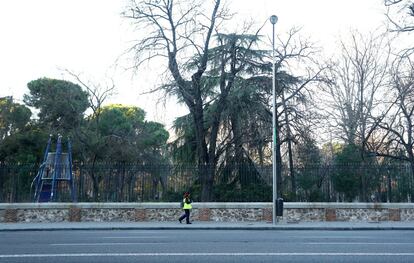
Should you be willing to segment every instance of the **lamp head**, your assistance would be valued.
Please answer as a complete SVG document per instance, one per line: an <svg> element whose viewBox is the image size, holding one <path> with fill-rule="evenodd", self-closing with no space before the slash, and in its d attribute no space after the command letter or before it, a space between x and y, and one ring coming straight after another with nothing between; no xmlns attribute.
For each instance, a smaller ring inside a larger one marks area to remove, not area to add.
<svg viewBox="0 0 414 263"><path fill-rule="evenodd" d="M275 15L272 15L270 18L271 25L272 23L273 25L277 23L278 19L279 18Z"/></svg>

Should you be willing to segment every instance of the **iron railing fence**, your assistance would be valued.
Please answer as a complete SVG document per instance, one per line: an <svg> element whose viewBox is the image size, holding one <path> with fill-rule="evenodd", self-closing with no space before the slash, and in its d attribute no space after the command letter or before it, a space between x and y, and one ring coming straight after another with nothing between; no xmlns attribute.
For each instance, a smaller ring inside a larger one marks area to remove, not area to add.
<svg viewBox="0 0 414 263"><path fill-rule="evenodd" d="M413 174L410 164L406 163L394 164L358 164L324 164L310 165L299 167L295 167L294 171L297 187L297 195L296 201L302 201L307 202L312 201L335 202L351 201L370 202L414 202L414 185ZM285 193L289 194L291 190L290 174L287 169L283 169L284 178L283 183Z"/></svg>
<svg viewBox="0 0 414 263"><path fill-rule="evenodd" d="M31 195L30 186L33 179L37 175L38 165L32 164L0 164L0 202L26 202L31 200Z"/></svg>
<svg viewBox="0 0 414 263"><path fill-rule="evenodd" d="M293 176L287 167L282 168L282 184L281 194L286 201L319 202L346 201L391 202L412 202L414 195L414 185L413 174L408 164L393 164L373 165L349 164L345 165L325 164L316 164L293 168ZM73 165L73 170L76 198L78 202L122 202L179 201L184 191L191 191L194 199L199 201L201 189L199 178L199 167L195 165L166 165L108 164L82 164L78 163ZM272 166L267 166L239 164L228 164L216 168L213 190L213 201L222 202L254 202L259 201L270 202L272 198ZM39 166L34 164L4 164L0 165L0 202L33 202L34 189L30 186L37 173ZM69 186L62 183L59 186L58 201L70 200ZM296 192L292 188L292 177L296 183Z"/></svg>

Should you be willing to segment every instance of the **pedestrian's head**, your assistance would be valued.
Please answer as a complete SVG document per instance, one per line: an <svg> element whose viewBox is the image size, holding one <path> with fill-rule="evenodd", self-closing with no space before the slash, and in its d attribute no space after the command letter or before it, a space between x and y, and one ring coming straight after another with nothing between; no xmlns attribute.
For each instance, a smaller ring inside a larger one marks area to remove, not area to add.
<svg viewBox="0 0 414 263"><path fill-rule="evenodd" d="M190 193L189 192L185 192L184 195L184 197L186 197L190 196Z"/></svg>

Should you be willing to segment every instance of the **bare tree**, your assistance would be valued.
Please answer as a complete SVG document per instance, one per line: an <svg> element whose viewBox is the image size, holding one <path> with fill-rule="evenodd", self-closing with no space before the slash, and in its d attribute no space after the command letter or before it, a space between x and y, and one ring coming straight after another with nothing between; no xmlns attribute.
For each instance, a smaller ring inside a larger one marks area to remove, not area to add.
<svg viewBox="0 0 414 263"><path fill-rule="evenodd" d="M328 110L327 114L333 122L334 129L340 134L340 138L347 143L352 144L361 144L365 149L365 144L367 140L366 136L371 128L369 125L374 123L375 115L374 110L383 110L382 97L384 88L387 84L388 70L391 53L389 43L384 35L378 35L370 34L367 39L360 32L353 32L351 35L351 41L349 45L341 40L341 52L336 60L332 61L331 65L327 78L332 81L327 85L323 85L322 88L325 93L328 106Z"/></svg>
<svg viewBox="0 0 414 263"><path fill-rule="evenodd" d="M412 174L414 174L414 65L410 57L402 56L396 60L391 70L392 74L392 79L391 88L392 92L391 97L396 98L392 109L389 113L386 120L381 122L380 126L383 130L381 143L379 147L377 155L380 156L406 161L410 164Z"/></svg>
<svg viewBox="0 0 414 263"><path fill-rule="evenodd" d="M392 25L391 31L398 32L410 32L414 31L414 2L411 0L384 0L384 3L387 8L387 12L386 15L388 19Z"/></svg>
<svg viewBox="0 0 414 263"><path fill-rule="evenodd" d="M341 50L340 57L333 62L328 77L332 82L328 85L324 85L323 89L326 93L327 97L328 110L326 114L333 123L333 128L341 135L341 139L348 144L355 145L360 145L360 150L361 160L363 161L369 145L368 143L374 130L378 128L379 122L389 110L388 104L383 104L384 88L388 83L388 72L391 53L390 43L384 34L376 35L372 33L367 37L358 32L351 33L351 40L350 45L341 40ZM366 200L366 181L361 174L360 183L360 197Z"/></svg>
<svg viewBox="0 0 414 263"><path fill-rule="evenodd" d="M101 108L104 102L110 97L114 94L116 87L114 82L111 78L109 85L108 83L103 86L102 84L98 83L94 83L87 81L82 78L80 74L74 72L67 69L63 70L73 78L88 92L89 96L89 104L91 108L93 115L98 115Z"/></svg>
<svg viewBox="0 0 414 263"><path fill-rule="evenodd" d="M92 180L93 188L93 199L96 201L98 197L99 187L99 179L95 174L95 167L98 157L102 151L102 148L105 147L105 138L102 137L97 127L99 126L100 116L103 104L115 91L116 87L113 80L105 84L93 83L82 78L80 74L66 69L63 70L74 79L82 87L88 92L89 106L92 111L88 119L86 117L86 125L84 129L80 128L75 130L78 139L84 147L83 151L80 152L84 154L86 151L90 151L91 160L92 166L91 170L89 174ZM86 159L84 155L83 159Z"/></svg>
<svg viewBox="0 0 414 263"><path fill-rule="evenodd" d="M243 70L245 59L236 47L241 44L236 42L222 50L218 64L218 79L213 97L207 96L204 78L209 66L209 60L212 53L212 43L213 33L218 36L219 46L221 40L218 25L224 20L228 18L227 9L221 6L221 0L207 1L197 1L183 0L179 1L167 0L145 0L141 1L131 1L130 9L123 14L132 20L140 31L145 33L131 50L136 52L137 67L144 61L156 57L164 58L168 64L168 68L173 80L173 85L169 85L170 89L182 99L188 108L194 124L198 163L199 167L199 180L201 184L201 201L210 201L212 197L212 189L218 156L217 151L217 145L221 116L225 108L228 95L233 86L236 75ZM212 102L216 105L208 120L205 115L205 111ZM250 49L253 43L257 41L257 37L251 39L245 48Z"/></svg>
<svg viewBox="0 0 414 263"><path fill-rule="evenodd" d="M296 200L296 194L297 190L296 179L294 168L294 163L293 144L297 142L302 130L305 126L310 127L315 126L311 123L316 120L316 114L306 114L312 112L312 95L311 97L313 84L323 81L322 74L326 67L319 65L316 59L318 51L313 44L299 36L300 29L293 28L287 33L286 41L279 38L280 44L276 51L277 57L276 69L277 83L277 95L278 99L277 108L278 115L276 119L277 129L283 133L277 133L277 154L278 164L277 168L279 177L277 182L280 184L282 180L281 176L282 154L281 145L286 144L289 169L289 175L291 186L292 200ZM281 185L278 185L278 189L281 189ZM290 79L285 79L288 75Z"/></svg>

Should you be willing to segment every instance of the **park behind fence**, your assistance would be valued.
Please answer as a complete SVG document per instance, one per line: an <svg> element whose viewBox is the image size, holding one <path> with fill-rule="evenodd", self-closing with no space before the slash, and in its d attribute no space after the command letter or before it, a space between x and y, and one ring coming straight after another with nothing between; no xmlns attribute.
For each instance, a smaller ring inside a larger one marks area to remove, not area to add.
<svg viewBox="0 0 414 263"><path fill-rule="evenodd" d="M316 164L303 167L295 167L293 171L295 180L297 186L296 191L292 191L292 171L286 167L282 168L281 194L285 201L316 202L360 201L369 202L412 202L414 194L413 174L408 164L365 165L357 164L338 165L328 164ZM195 201L199 200L201 188L198 178L199 166L195 165L142 165L121 163L123 164L74 164L73 170L76 200L80 202L176 202L181 199L182 193L186 191L192 192ZM215 178L213 190L213 202L272 202L272 165L267 166L239 164L228 164L224 167L218 167L215 172ZM4 164L0 165L0 202L32 202L34 191L31 185L39 169L39 165L33 164ZM63 183L58 186L58 201L70 201L68 187Z"/></svg>

